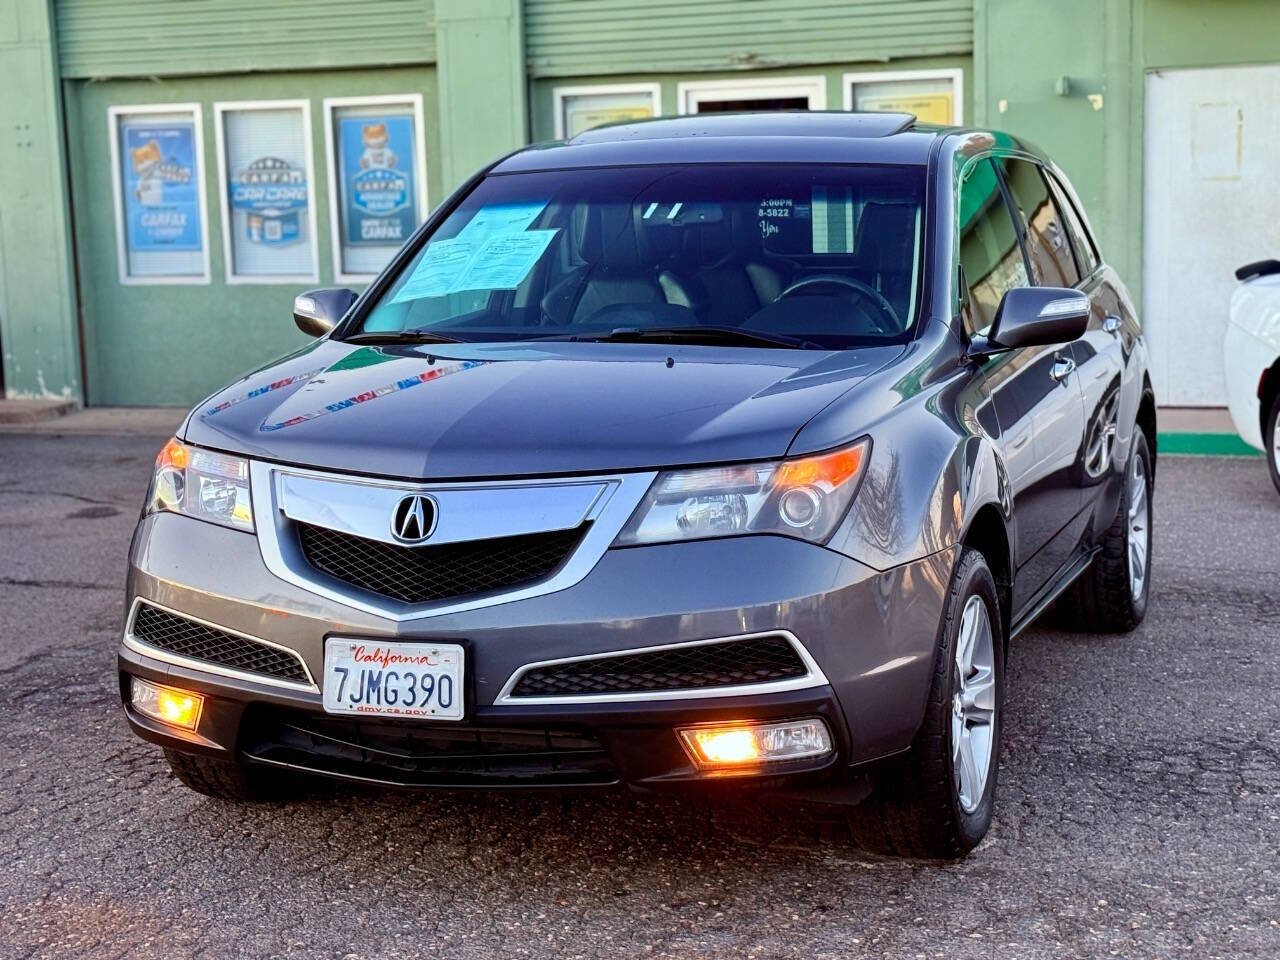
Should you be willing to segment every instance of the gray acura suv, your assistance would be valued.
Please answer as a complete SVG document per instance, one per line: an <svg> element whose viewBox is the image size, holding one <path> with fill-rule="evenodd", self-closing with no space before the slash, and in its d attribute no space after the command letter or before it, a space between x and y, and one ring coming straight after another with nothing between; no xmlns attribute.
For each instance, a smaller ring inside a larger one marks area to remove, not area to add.
<svg viewBox="0 0 1280 960"><path fill-rule="evenodd" d="M1055 601L1081 629L1124 632L1141 622L1147 606L1156 427L1145 342L1127 290L1103 259L1067 177L1031 145L997 132L923 126L906 114L787 113L696 116L611 126L514 153L476 175L431 216L363 295L327 288L297 297L294 321L316 340L202 401L161 453L131 548L119 689L131 728L161 747L179 780L213 797L248 800L285 795L311 775L416 788L629 787L641 791L754 789L849 825L903 856L957 857L977 845L992 821L1010 640Z"/></svg>

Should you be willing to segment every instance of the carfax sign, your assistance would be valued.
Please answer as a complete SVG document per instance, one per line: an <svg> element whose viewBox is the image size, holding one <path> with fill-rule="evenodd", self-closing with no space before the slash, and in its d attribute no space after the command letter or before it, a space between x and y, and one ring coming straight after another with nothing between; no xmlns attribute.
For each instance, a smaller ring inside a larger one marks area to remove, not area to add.
<svg viewBox="0 0 1280 960"><path fill-rule="evenodd" d="M301 238L300 214L308 205L308 188L305 170L281 158L268 156L257 159L235 176L231 188L231 206L247 213L246 232L253 242L268 245L291 243Z"/></svg>
<svg viewBox="0 0 1280 960"><path fill-rule="evenodd" d="M131 253L201 250L201 217L195 156L195 128L192 122L175 121L158 123L128 122L122 125L124 145L123 167L124 201L127 244Z"/></svg>
<svg viewBox="0 0 1280 960"><path fill-rule="evenodd" d="M414 136L412 115L344 116L339 121L340 151L343 191L345 243L351 245L399 246L410 236L416 224L416 188L414 173Z"/></svg>

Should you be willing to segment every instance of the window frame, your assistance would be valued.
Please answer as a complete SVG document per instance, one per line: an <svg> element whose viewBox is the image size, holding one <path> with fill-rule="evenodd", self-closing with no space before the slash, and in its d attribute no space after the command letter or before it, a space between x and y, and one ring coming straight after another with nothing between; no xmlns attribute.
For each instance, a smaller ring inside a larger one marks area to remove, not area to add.
<svg viewBox="0 0 1280 960"><path fill-rule="evenodd" d="M634 83L596 84L557 86L553 88L554 130L554 138L560 140L566 138L566 129L564 109L566 100L571 97L581 96L647 93L651 98L653 105L653 118L662 117L661 86L660 82L638 82Z"/></svg>
<svg viewBox="0 0 1280 960"><path fill-rule="evenodd" d="M1028 287L1035 286L1020 218L1004 179L1003 171L997 161L1009 157L1026 158L1022 153L989 150L968 159L957 175L953 217L954 225L952 277L957 278L964 276L965 283L957 309L960 332L966 342L971 342L975 337L984 335L983 330L976 329L970 330L965 318L964 304L971 303L972 282L963 269L961 236L962 224L959 216L965 181L979 163L991 164L1006 214L1010 219L1021 256Z"/></svg>
<svg viewBox="0 0 1280 960"><path fill-rule="evenodd" d="M118 283L123 286L206 285L211 284L211 269L205 149L202 105L198 102L116 105L108 106L108 135L114 209ZM201 220L202 272L198 274L170 275L135 275L130 273L127 228L125 222L120 143L120 120L136 115L166 115L189 113L193 122L195 159L198 166L197 193Z"/></svg>
<svg viewBox="0 0 1280 960"><path fill-rule="evenodd" d="M1032 282L1030 286L1049 286L1035 279L1028 233L1029 223L1024 223L1022 212L1010 186L1006 181L1004 168L997 161L996 168L1018 231L1020 235L1029 278ZM1015 153L993 155L993 159L1030 163L1036 170L1045 184L1047 195L1061 219L1061 207L1054 195L1053 186L1047 176L1048 172L1043 162L1030 155ZM1064 221L1061 225L1066 236L1072 260L1079 279L1071 286L1079 287L1088 279L1081 267L1072 232Z"/></svg>
<svg viewBox="0 0 1280 960"><path fill-rule="evenodd" d="M339 145L334 136L335 108L353 107L400 106L411 104L415 127L414 142L415 150L414 175L417 181L415 212L415 231L423 222L429 209L425 141L423 96L419 93L381 95L328 97L323 100L322 111L324 118L325 148L327 170L332 269L334 284L368 284L379 275L380 271L371 273L351 273L346 271L342 253L343 241L343 228L339 184L341 173L340 159L335 152ZM394 251L386 264L396 257Z"/></svg>
<svg viewBox="0 0 1280 960"><path fill-rule="evenodd" d="M1068 237L1077 261L1077 270L1081 275L1080 285L1085 284L1102 269L1105 262L1089 225L1076 202L1072 192L1066 186L1061 178L1047 165L1042 164L1041 169L1050 189L1050 193L1063 212L1069 211L1070 217L1079 227L1079 233L1087 243L1094 267L1086 274L1077 246L1076 231L1068 227Z"/></svg>
<svg viewBox="0 0 1280 960"><path fill-rule="evenodd" d="M320 284L319 274L318 230L313 135L309 98L290 99L221 101L214 102L215 137L219 182L225 281L226 285L251 285ZM233 253L234 218L230 203L226 150L225 113L290 109L300 110L302 119L305 163L308 183L307 210L309 221L309 242L312 269L309 274L236 274Z"/></svg>
<svg viewBox="0 0 1280 960"><path fill-rule="evenodd" d="M677 85L677 113L681 115L699 114L697 107L702 100L769 98L791 96L806 96L809 100L808 110L826 110L826 78L821 75L797 75L783 77L738 77L734 78L679 81Z"/></svg>
<svg viewBox="0 0 1280 960"><path fill-rule="evenodd" d="M924 80L948 79L952 82L953 98L952 124L963 125L964 101L964 73L962 68L945 68L889 71L865 71L845 72L841 78L844 110L851 111L856 110L854 92L855 86L860 83L890 82Z"/></svg>

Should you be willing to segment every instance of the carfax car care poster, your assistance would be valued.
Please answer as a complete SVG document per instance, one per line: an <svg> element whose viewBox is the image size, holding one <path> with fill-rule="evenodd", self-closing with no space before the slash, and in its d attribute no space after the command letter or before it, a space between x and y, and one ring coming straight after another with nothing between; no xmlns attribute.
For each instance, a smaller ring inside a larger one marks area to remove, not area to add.
<svg viewBox="0 0 1280 960"><path fill-rule="evenodd" d="M202 251L202 235L196 159L194 123L189 121L149 122L137 119L125 119L121 125L123 145L122 175L126 241L129 255L163 252L185 253ZM190 272L175 262L168 266L152 257L151 269L138 270L136 263L130 273L181 274ZM178 257L176 261L187 262L189 257Z"/></svg>
<svg viewBox="0 0 1280 960"><path fill-rule="evenodd" d="M416 186L414 178L414 140L412 115L346 116L339 120L344 198L345 242L352 245L378 245L398 248L411 234L416 224Z"/></svg>
<svg viewBox="0 0 1280 960"><path fill-rule="evenodd" d="M291 277L306 277L314 272L311 240L309 172L306 147L308 135L301 110L291 107L227 110L224 117L228 201L231 215L230 236L235 275Z"/></svg>

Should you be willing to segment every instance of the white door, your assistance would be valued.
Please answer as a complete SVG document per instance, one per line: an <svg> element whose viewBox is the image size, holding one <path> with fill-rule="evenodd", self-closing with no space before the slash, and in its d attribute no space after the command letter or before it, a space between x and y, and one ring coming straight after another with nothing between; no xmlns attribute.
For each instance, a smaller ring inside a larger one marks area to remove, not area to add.
<svg viewBox="0 0 1280 960"><path fill-rule="evenodd" d="M1280 65L1158 71L1146 76L1144 227L1144 321L1152 351L1152 376L1157 395L1163 405L1224 406L1227 400L1221 351L1236 267L1248 262L1280 255Z"/></svg>

